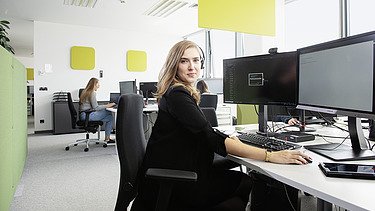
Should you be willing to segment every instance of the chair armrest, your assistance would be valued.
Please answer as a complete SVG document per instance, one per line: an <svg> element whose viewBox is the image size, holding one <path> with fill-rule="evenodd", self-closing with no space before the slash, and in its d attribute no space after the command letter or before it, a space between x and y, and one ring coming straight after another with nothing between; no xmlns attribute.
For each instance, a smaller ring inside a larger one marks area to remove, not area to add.
<svg viewBox="0 0 375 211"><path fill-rule="evenodd" d="M167 180L178 181L193 182L197 181L197 175L195 172L189 171L178 170L166 169L155 168L151 168L146 171L146 177L155 179L160 180Z"/></svg>

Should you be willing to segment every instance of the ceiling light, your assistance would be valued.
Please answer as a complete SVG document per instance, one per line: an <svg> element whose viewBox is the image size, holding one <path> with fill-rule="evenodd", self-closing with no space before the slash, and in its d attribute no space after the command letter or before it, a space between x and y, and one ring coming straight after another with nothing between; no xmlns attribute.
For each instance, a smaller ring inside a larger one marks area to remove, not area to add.
<svg viewBox="0 0 375 211"><path fill-rule="evenodd" d="M143 14L148 16L165 17L166 17L188 4L187 2L175 0L160 0L160 1L156 3L152 6L145 12Z"/></svg>
<svg viewBox="0 0 375 211"><path fill-rule="evenodd" d="M63 4L65 5L74 6L86 7L90 8L94 8L97 2L97 0L63 0Z"/></svg>

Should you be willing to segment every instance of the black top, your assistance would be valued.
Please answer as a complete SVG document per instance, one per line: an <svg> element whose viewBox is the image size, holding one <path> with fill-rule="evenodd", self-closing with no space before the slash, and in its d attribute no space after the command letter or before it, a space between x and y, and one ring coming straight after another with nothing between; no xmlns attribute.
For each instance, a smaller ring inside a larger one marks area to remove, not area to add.
<svg viewBox="0 0 375 211"><path fill-rule="evenodd" d="M224 143L225 137L216 133L211 126L189 92L182 87L171 88L163 96L160 101L158 115L149 140L147 145L146 154L143 163L143 170L150 168L168 168L182 170L193 171L197 173L198 177L197 183L192 184L180 190L175 188L173 195L178 195L176 191L186 195L188 192L192 193L201 191L205 192L207 187L212 170L212 163L215 152L223 156L227 155L226 149ZM140 195L146 194L147 195L153 192L151 185L155 187L156 181L140 181ZM142 180L145 175L141 175ZM143 196L147 198L152 196Z"/></svg>

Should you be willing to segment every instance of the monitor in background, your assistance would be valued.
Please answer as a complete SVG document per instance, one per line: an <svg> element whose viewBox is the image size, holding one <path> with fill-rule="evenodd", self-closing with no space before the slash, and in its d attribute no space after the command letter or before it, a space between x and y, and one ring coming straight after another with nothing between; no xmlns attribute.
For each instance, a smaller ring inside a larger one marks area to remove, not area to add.
<svg viewBox="0 0 375 211"><path fill-rule="evenodd" d="M375 154L369 148L363 134L360 118L375 118L374 94L375 90L374 77L374 51L375 31L340 39L320 44L298 49L298 104L297 108L314 111L348 116L349 131L352 147L348 149L341 145L336 150L335 145L313 146L307 148L311 150L334 160L348 160L375 159Z"/></svg>
<svg viewBox="0 0 375 211"><path fill-rule="evenodd" d="M111 103L115 103L118 104L119 99L121 95L120 93L110 93L110 98L109 102Z"/></svg>
<svg viewBox="0 0 375 211"><path fill-rule="evenodd" d="M140 82L140 89L142 93L144 98L148 99L150 98L154 98L153 93L156 93L157 89L157 82Z"/></svg>
<svg viewBox="0 0 375 211"><path fill-rule="evenodd" d="M247 104L268 105L279 105L296 106L296 67L297 61L296 52L287 52L285 53L279 53L245 57L230 59L224 59L223 63L224 67L223 69L224 81L223 85L224 91L224 102L229 103Z"/></svg>
<svg viewBox="0 0 375 211"><path fill-rule="evenodd" d="M123 95L123 94L136 93L137 89L136 86L136 82L134 81L121 81L120 83L119 81L120 94Z"/></svg>

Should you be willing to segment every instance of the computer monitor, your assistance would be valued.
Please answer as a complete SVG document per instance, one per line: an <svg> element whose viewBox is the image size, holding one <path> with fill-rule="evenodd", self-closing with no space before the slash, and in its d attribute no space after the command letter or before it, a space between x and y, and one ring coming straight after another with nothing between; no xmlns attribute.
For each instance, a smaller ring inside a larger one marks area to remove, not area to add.
<svg viewBox="0 0 375 211"><path fill-rule="evenodd" d="M143 97L147 99L150 98L154 98L153 94L156 93L157 89L157 82L140 82L140 90L142 91Z"/></svg>
<svg viewBox="0 0 375 211"><path fill-rule="evenodd" d="M137 89L136 86L136 82L134 81L121 81L120 83L119 81L120 94L123 95L123 94L136 93Z"/></svg>
<svg viewBox="0 0 375 211"><path fill-rule="evenodd" d="M119 100L119 99L121 95L120 93L110 93L110 101L108 102L113 103L114 103L118 104Z"/></svg>
<svg viewBox="0 0 375 211"><path fill-rule="evenodd" d="M298 58L298 69L297 73L298 83L298 104L297 108L302 109L334 114L347 115L348 119L349 134L353 146L347 150L343 145L333 151L334 146L316 146L308 147L309 149L334 160L348 160L375 159L375 154L370 150L368 150L368 145L364 137L359 117L375 119L375 109L374 96L375 90L374 75L374 51L375 31L327 42L299 49L297 50Z"/></svg>
<svg viewBox="0 0 375 211"><path fill-rule="evenodd" d="M247 104L268 105L279 105L296 106L296 66L297 62L296 51L290 52L261 55L228 59L224 59L223 64L223 74L224 102L229 103Z"/></svg>

